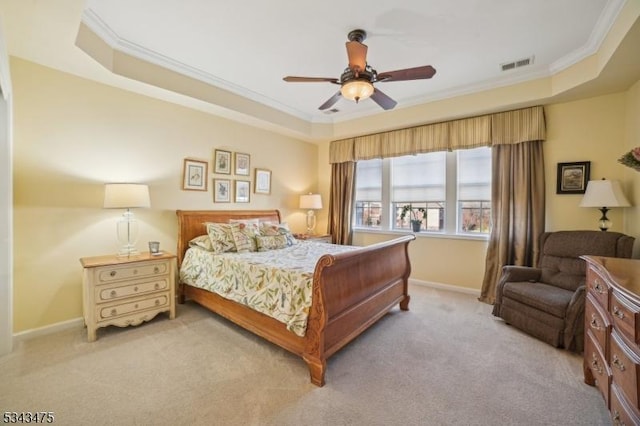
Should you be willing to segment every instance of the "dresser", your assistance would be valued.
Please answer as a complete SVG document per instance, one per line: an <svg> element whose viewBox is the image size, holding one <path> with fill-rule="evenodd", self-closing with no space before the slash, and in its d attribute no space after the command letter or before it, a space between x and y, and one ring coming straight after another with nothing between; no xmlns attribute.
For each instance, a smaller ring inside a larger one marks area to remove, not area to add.
<svg viewBox="0 0 640 426"><path fill-rule="evenodd" d="M582 256L587 263L585 321L584 377L586 384L597 386L610 413L614 425L640 425L640 264L640 260L587 256Z"/></svg>
<svg viewBox="0 0 640 426"><path fill-rule="evenodd" d="M123 327L133 325L138 325L155 317L158 313L169 312L169 319L175 318L175 293L176 255L164 252L154 256L147 252L133 257L120 257L113 255L80 258L80 262L83 268L83 314L89 341L96 341L96 329L112 325Z"/></svg>

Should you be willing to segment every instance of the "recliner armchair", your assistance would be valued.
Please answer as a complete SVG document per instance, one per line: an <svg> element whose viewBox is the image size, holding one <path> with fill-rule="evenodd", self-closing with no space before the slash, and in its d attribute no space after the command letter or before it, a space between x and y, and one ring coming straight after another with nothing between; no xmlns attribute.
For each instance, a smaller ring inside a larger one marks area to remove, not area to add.
<svg viewBox="0 0 640 426"><path fill-rule="evenodd" d="M556 347L562 347L577 352L582 352L584 348L584 319L586 264L579 256L589 255L630 258L635 238L616 232L588 231L559 231L543 233L540 237L540 254L537 267L504 266L501 277L497 285L493 315L537 338Z"/></svg>

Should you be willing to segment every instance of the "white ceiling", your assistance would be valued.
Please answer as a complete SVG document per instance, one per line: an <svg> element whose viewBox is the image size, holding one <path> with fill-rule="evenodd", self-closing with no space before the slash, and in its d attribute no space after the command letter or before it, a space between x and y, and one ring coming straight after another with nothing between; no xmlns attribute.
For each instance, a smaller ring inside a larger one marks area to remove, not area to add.
<svg viewBox="0 0 640 426"><path fill-rule="evenodd" d="M0 0L0 6L10 54L85 77L128 88L135 82L113 75L76 46L75 41L81 21L116 50L199 79L310 123L333 123L385 112L370 99L357 104L342 98L334 107L338 112L328 115L317 107L334 94L339 87L328 83L286 83L281 78L287 75L338 78L347 64L345 45L349 31L359 27L367 31L368 63L380 72L431 64L438 71L431 80L377 83L376 87L397 101L399 109L445 98L553 75L596 52L626 0L397 0L393 1L367 0L307 2L288 0L211 1L207 0ZM533 56L533 65L504 72L501 64Z"/></svg>

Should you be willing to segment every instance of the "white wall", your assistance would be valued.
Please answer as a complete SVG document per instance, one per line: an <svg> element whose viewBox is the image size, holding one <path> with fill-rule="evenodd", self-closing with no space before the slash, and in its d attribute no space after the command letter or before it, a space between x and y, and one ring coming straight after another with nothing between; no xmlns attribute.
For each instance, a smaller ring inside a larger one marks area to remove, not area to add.
<svg viewBox="0 0 640 426"><path fill-rule="evenodd" d="M2 28L0 26L0 89L2 93L0 97L0 356L12 351L12 333L13 323L12 302L13 298L12 289L12 170L11 128L12 124L11 113L11 86L8 62L8 57L3 41L4 40Z"/></svg>

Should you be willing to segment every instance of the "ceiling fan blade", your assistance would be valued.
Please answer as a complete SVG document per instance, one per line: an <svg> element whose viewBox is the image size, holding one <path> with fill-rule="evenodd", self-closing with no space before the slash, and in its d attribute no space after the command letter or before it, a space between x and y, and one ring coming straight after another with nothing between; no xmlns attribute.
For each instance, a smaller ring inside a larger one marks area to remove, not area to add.
<svg viewBox="0 0 640 426"><path fill-rule="evenodd" d="M346 43L346 47L348 56L349 66L350 69L355 71L357 69L361 71L365 70L366 66L366 58L368 47L364 44L357 41L350 41Z"/></svg>
<svg viewBox="0 0 640 426"><path fill-rule="evenodd" d="M370 98L385 110L389 110L394 108L397 104L397 102L381 91L374 87L374 91Z"/></svg>
<svg viewBox="0 0 640 426"><path fill-rule="evenodd" d="M335 78L312 77L287 76L282 79L287 82L329 82L331 83L338 84L339 80Z"/></svg>
<svg viewBox="0 0 640 426"><path fill-rule="evenodd" d="M338 91L329 99L318 108L320 110L325 110L329 108L335 104L342 96L340 91Z"/></svg>
<svg viewBox="0 0 640 426"><path fill-rule="evenodd" d="M428 65L429 66L424 66L399 70L380 73L378 75L377 81L382 81L386 82L393 81L402 81L424 79L428 79L432 77L437 72L432 66Z"/></svg>

